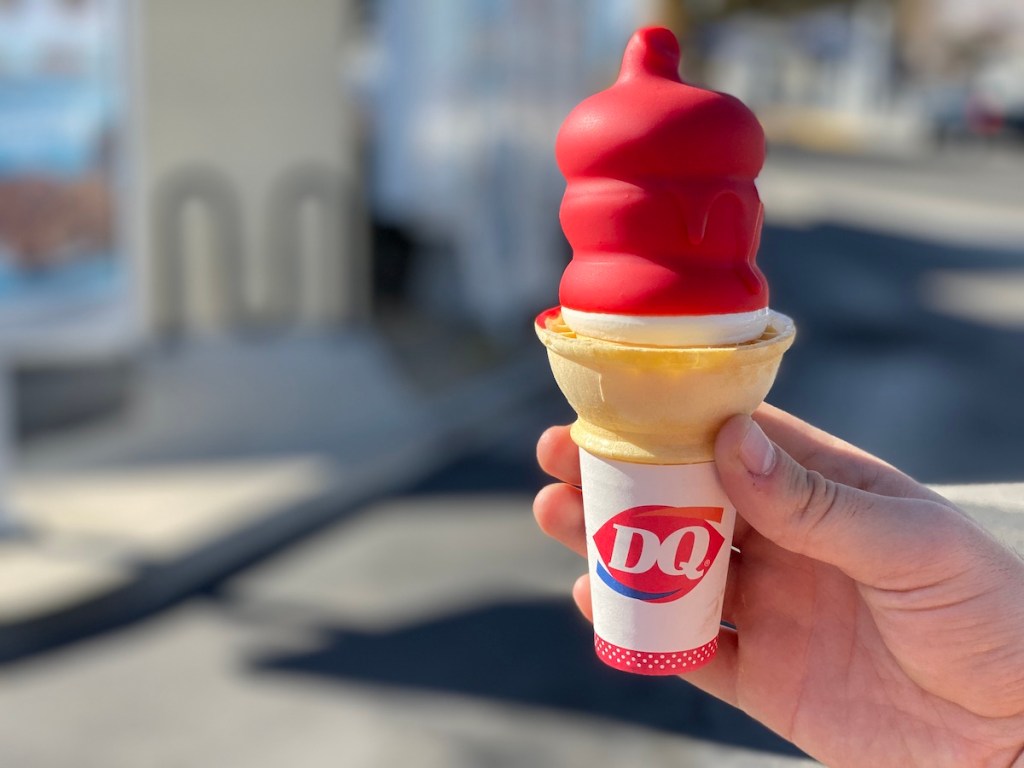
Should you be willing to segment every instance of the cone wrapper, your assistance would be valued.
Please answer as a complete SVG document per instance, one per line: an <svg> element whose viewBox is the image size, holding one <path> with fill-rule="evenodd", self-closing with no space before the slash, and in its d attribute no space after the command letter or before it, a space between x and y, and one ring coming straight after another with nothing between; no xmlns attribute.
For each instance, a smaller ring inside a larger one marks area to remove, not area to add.
<svg viewBox="0 0 1024 768"><path fill-rule="evenodd" d="M715 653L736 512L722 489L713 463L657 466L609 460L580 451L596 650L602 661L618 669L646 674L677 674L695 669L710 660Z"/></svg>
<svg viewBox="0 0 1024 768"><path fill-rule="evenodd" d="M547 347L555 380L578 416L571 435L579 447L597 655L603 662L624 671L656 675L679 674L701 667L715 656L736 511L722 489L712 460L715 436L724 421L736 413L751 413L763 400L774 379L783 353L792 343L796 332L791 320L773 311L766 334L752 342L724 347L682 348L642 347L579 337L565 326L556 307L537 318L537 334Z"/></svg>

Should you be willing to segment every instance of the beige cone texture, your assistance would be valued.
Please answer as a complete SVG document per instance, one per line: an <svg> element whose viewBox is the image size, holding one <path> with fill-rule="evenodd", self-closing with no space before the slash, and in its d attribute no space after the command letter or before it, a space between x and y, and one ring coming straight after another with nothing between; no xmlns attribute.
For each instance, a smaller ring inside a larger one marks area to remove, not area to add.
<svg viewBox="0 0 1024 768"><path fill-rule="evenodd" d="M775 378L783 353L793 344L796 329L790 318L772 311L767 330L759 339L741 344L721 347L660 348L629 345L576 335L562 322L561 313L548 317L544 327L534 325L541 341L546 345L554 379L579 418L570 431L574 442L589 453L611 459L643 464L687 464L712 461L715 436L723 423L734 414L752 412L765 398Z"/></svg>

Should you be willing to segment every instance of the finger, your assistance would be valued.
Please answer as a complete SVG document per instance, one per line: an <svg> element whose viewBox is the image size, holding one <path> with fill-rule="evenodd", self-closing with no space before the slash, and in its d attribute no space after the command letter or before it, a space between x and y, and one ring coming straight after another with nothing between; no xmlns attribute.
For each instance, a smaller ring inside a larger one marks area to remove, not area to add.
<svg viewBox="0 0 1024 768"><path fill-rule="evenodd" d="M556 426L548 429L538 438L537 451L537 457L540 467L548 474L563 482L578 486L581 485L579 453L578 449L571 439L568 426Z"/></svg>
<svg viewBox="0 0 1024 768"><path fill-rule="evenodd" d="M755 529L753 529L747 521L743 519L741 515L737 514L735 522L732 544L736 549L742 549L744 544L751 535L758 535Z"/></svg>
<svg viewBox="0 0 1024 768"><path fill-rule="evenodd" d="M592 602L590 584L590 579L588 574L584 574L577 579L572 588L572 595L577 607L587 620L593 623Z"/></svg>
<svg viewBox="0 0 1024 768"><path fill-rule="evenodd" d="M763 536L785 549L835 566L859 582L873 586L893 588L908 585L908 579L924 583L936 576L926 572L949 565L942 562L928 563L927 553L948 544L950 532L965 522L951 507L928 500L884 497L845 485L803 467L769 439L751 417L735 416L721 428L716 443L716 463L722 484L738 511Z"/></svg>
<svg viewBox="0 0 1024 768"><path fill-rule="evenodd" d="M543 532L579 555L586 557L586 546L582 494L578 488L559 482L542 488L535 498L533 506L534 515L538 525Z"/></svg>
<svg viewBox="0 0 1024 768"><path fill-rule="evenodd" d="M680 676L685 681L713 696L733 706L738 707L736 687L739 655L739 637L736 631L723 627L719 630L718 647L715 657L704 666Z"/></svg>
<svg viewBox="0 0 1024 768"><path fill-rule="evenodd" d="M885 496L896 496L908 498L923 498L946 502L940 495L921 485L905 474L878 458L771 405L762 404L752 416L769 437L796 461L808 469L819 472L826 477L839 483Z"/></svg>
<svg viewBox="0 0 1024 768"><path fill-rule="evenodd" d="M722 619L735 627L738 627L738 617L742 611L742 604L743 594L741 584L742 579L741 572L743 565L736 553L732 553L729 564L723 600Z"/></svg>

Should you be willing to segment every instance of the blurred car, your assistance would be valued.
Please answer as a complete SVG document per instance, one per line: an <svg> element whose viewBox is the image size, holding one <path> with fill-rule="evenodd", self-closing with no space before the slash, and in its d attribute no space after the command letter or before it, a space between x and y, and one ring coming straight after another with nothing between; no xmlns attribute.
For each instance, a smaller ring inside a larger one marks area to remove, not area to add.
<svg viewBox="0 0 1024 768"><path fill-rule="evenodd" d="M1011 53L995 57L982 68L974 79L973 88L975 97L1000 116L1000 130L1024 139L1024 50Z"/></svg>
<svg viewBox="0 0 1024 768"><path fill-rule="evenodd" d="M930 89L924 96L925 109L935 139L939 144L991 137L1003 131L1004 116L999 107L977 93L972 84L945 84Z"/></svg>

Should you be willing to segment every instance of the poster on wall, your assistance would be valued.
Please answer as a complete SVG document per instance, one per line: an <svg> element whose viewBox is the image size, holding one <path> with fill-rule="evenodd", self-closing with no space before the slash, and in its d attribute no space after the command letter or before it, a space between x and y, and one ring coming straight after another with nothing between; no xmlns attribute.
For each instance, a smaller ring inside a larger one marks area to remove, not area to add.
<svg viewBox="0 0 1024 768"><path fill-rule="evenodd" d="M125 6L113 0L0 0L0 353L16 357L73 354L126 342L132 337L132 293L131 266L125 235L124 186L127 178Z"/></svg>

